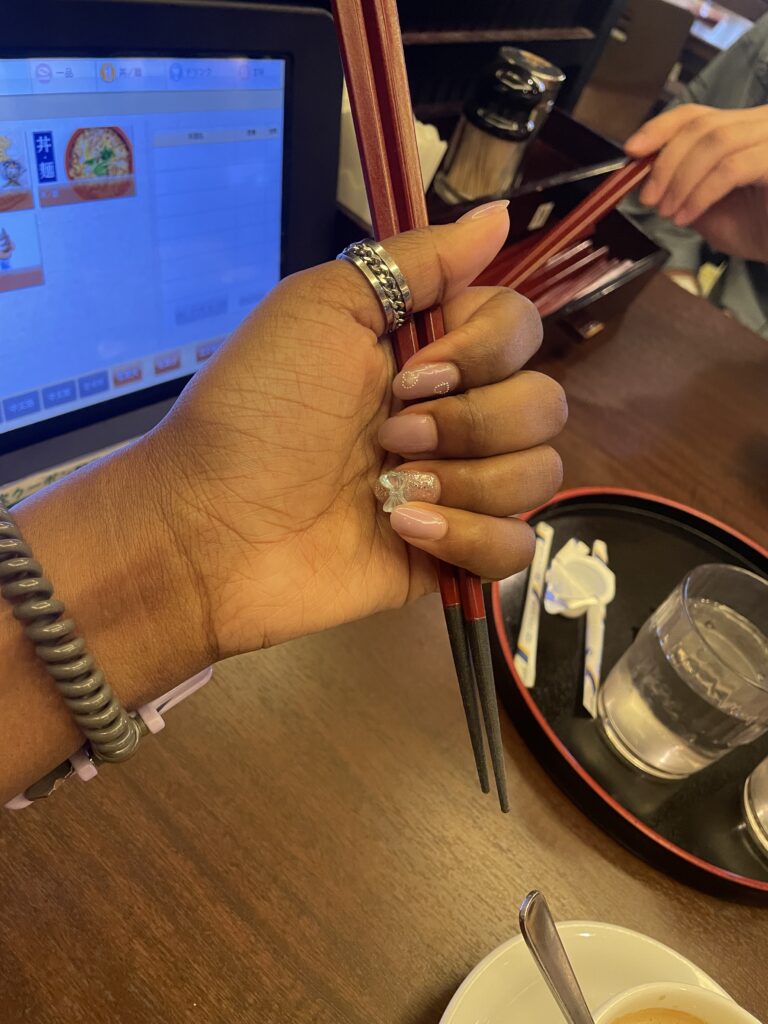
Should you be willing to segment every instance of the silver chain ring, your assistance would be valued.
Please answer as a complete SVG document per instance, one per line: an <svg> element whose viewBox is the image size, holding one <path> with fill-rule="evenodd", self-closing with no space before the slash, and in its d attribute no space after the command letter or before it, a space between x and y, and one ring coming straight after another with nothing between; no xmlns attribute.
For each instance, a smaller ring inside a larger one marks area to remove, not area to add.
<svg viewBox="0 0 768 1024"><path fill-rule="evenodd" d="M411 291L404 276L397 265L379 243L372 239L366 239L349 245L339 255L337 259L348 261L361 271L373 289L382 307L386 320L386 332L390 333L403 325L408 319L412 311L413 303Z"/></svg>

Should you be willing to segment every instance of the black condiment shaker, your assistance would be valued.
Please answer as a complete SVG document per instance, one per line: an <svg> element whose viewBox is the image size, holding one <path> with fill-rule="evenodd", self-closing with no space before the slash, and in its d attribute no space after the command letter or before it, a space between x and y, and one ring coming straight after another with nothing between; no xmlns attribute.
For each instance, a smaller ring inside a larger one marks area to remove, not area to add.
<svg viewBox="0 0 768 1024"><path fill-rule="evenodd" d="M483 73L466 104L434 183L434 191L445 202L452 205L474 201L478 198L505 195L513 188L517 180L526 149L551 108L556 90L550 80L556 78L557 88L564 77L558 69L537 57L505 46ZM538 77L524 61L526 57L552 70L551 78Z"/></svg>

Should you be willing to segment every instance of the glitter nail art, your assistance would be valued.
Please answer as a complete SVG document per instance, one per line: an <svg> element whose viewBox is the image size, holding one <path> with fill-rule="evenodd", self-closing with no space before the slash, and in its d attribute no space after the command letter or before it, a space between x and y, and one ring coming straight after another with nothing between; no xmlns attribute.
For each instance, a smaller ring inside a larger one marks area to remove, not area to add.
<svg viewBox="0 0 768 1024"><path fill-rule="evenodd" d="M455 364L447 362L437 362L423 365L401 371L395 378L393 382L393 390L396 396L407 401L419 398L429 398L433 396L445 395L457 389L460 384L460 371Z"/></svg>
<svg viewBox="0 0 768 1024"><path fill-rule="evenodd" d="M400 375L400 385L402 389L411 389L415 387L420 379L420 375L418 371L403 371Z"/></svg>
<svg viewBox="0 0 768 1024"><path fill-rule="evenodd" d="M391 471L382 474L379 478L376 489L376 494L379 499L384 502L383 511L389 513L402 504L411 501L422 501L435 503L439 500L440 486L438 478L433 473L413 471Z"/></svg>

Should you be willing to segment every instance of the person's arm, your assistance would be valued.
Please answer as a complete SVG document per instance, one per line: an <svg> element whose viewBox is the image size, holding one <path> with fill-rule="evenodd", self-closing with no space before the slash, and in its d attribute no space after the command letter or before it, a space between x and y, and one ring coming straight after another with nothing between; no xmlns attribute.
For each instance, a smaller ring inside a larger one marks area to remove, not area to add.
<svg viewBox="0 0 768 1024"><path fill-rule="evenodd" d="M626 143L626 150L633 158L657 154L652 170L640 192L640 201L681 229L693 228L714 250L743 259L762 262L768 260L768 105L742 110L721 110L691 103L664 113L647 124Z"/></svg>
<svg viewBox="0 0 768 1024"><path fill-rule="evenodd" d="M116 694L131 709L157 697L215 660L215 646L208 633L191 571L172 532L158 514L161 507L150 489L164 486L164 466L148 471L149 446L140 443L70 477L15 508L12 514L83 638ZM84 741L6 600L0 599L0 772L0 805L68 758Z"/></svg>
<svg viewBox="0 0 768 1024"><path fill-rule="evenodd" d="M526 566L533 552L533 532L514 515L548 500L561 483L561 461L547 443L566 422L563 389L540 373L518 372L541 343L541 322L530 303L506 289L467 287L501 247L510 227L506 211L496 203L462 223L403 235L385 244L411 286L416 310L442 303L448 334L413 357L394 383L391 350L379 338L386 326L382 309L365 277L348 263L334 262L283 281L193 379L167 418L146 437L15 507L14 516L106 679L129 710L161 695L219 658L267 646L404 603L435 589L434 556L486 577L504 578ZM75 751L83 742L5 600L0 600L0 802L13 797ZM377 480L385 470L402 472L405 503L387 516L376 498Z"/></svg>
<svg viewBox="0 0 768 1024"><path fill-rule="evenodd" d="M762 259L765 247L758 237L755 243L752 236L762 232L761 195L754 204L746 193L762 191L768 166L768 82L763 72L768 58L768 16L764 17L729 49L710 62L661 115L648 122L625 143L630 157L658 153L656 164L639 197L633 197L626 211L650 236L670 252L667 271L694 274L702 262L702 241L724 254Z"/></svg>
<svg viewBox="0 0 768 1024"><path fill-rule="evenodd" d="M632 155L644 155L664 147L671 137L663 138L658 128L667 124L682 128L689 118L703 107L722 110L727 118L768 102L768 84L762 71L768 59L768 16L765 16L728 50L720 54L686 85L660 118L653 119L627 141L627 151ZM698 224L674 222L667 209L662 209L658 197L646 188L639 197L633 196L622 205L622 210L647 234L671 253L665 271L692 290L698 290L697 273L704 259L702 235ZM692 164L698 161L698 155L689 148L683 160Z"/></svg>

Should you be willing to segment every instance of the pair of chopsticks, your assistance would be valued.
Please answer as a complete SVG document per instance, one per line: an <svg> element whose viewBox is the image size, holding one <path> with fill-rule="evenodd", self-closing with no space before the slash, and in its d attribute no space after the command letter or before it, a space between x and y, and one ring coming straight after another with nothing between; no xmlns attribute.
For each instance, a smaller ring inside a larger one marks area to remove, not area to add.
<svg viewBox="0 0 768 1024"><path fill-rule="evenodd" d="M429 225L396 5L394 0L334 0L334 14L375 236L379 239ZM490 789L478 703L479 699L500 806L505 813L509 808L503 750L481 579L454 566L438 563L438 580L472 748L482 791ZM393 335L392 341L398 369L423 347L445 335L441 309L419 312Z"/></svg>
<svg viewBox="0 0 768 1024"><path fill-rule="evenodd" d="M429 225L398 17L395 0L334 0L334 15L375 237L379 239ZM479 780L484 793L491 789L477 704L479 698L501 810L509 811L504 759L483 594L479 577L439 561L437 571L445 617ZM520 287L562 250L583 235L647 174L651 162L641 161L618 170L569 215L542 238L526 244L503 283L510 287ZM419 350L445 334L442 311L438 308L420 312L393 334L392 342L398 369Z"/></svg>

